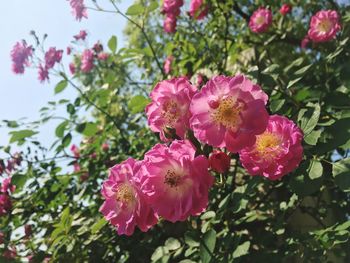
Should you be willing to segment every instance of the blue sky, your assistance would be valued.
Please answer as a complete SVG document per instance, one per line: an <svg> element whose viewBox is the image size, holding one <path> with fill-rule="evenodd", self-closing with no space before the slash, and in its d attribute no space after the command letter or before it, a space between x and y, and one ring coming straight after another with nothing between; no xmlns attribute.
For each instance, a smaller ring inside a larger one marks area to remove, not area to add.
<svg viewBox="0 0 350 263"><path fill-rule="evenodd" d="M76 94L71 90L67 90L59 97L54 95L53 89L58 80L52 77L50 83L42 84L37 80L37 71L32 69L27 69L24 75L16 75L11 72L11 67L10 52L14 44L21 39L25 39L29 42L33 41L29 33L32 30L36 31L37 35L41 36L46 33L48 36L45 47L55 46L61 49L65 49L69 45L73 35L77 34L81 29L85 29L89 32L88 43L91 47L98 40L105 44L112 35L118 36L118 46L123 45L123 39L122 32L126 24L125 20L120 16L114 14L98 12L90 10L88 12L89 18L79 22L72 16L69 2L65 0L32 0L28 1L20 0L12 0L2 2L0 18L0 33L1 37L0 46L0 96L1 100L0 105L0 120L6 119L15 120L26 116L30 120L36 120L39 116L39 109L46 105L47 101L62 98L72 98ZM39 139L48 145L53 137L55 125L44 127ZM8 141L8 132L4 129L0 129L0 145L7 145ZM131 4L130 1L124 1L118 5L123 12ZM111 9L108 0L99 1L101 6ZM87 5L91 5L90 1L86 1ZM68 60L63 60L67 63Z"/></svg>

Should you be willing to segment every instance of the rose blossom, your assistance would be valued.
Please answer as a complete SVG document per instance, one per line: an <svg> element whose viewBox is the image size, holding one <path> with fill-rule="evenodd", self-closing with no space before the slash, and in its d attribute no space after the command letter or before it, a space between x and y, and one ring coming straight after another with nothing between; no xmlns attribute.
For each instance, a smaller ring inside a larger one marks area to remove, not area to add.
<svg viewBox="0 0 350 263"><path fill-rule="evenodd" d="M80 30L80 32L76 35L72 36L76 39L75 40L79 41L77 40L85 40L87 35L87 32L84 30Z"/></svg>
<svg viewBox="0 0 350 263"><path fill-rule="evenodd" d="M15 191L16 187L16 186L11 184L11 177L9 177L5 178L2 182L1 187L1 191L2 193L6 193L10 192L13 193Z"/></svg>
<svg viewBox="0 0 350 263"><path fill-rule="evenodd" d="M218 76L208 81L202 88L193 98L191 102L190 109L192 116L190 120L190 125L196 138L202 142L215 147L225 147L232 152L237 152L246 146L253 145L255 141L255 135L263 133L266 127L268 119L268 114L265 108L268 98L258 85L254 84L243 75L238 75L234 77Z"/></svg>
<svg viewBox="0 0 350 263"><path fill-rule="evenodd" d="M176 16L179 15L181 6L184 4L183 0L164 0L163 7L163 12L166 13L172 13L176 15Z"/></svg>
<svg viewBox="0 0 350 263"><path fill-rule="evenodd" d="M49 69L54 67L55 63L59 63L61 61L63 53L63 50L56 50L56 48L54 47L50 47L48 51L45 54L45 65L46 69Z"/></svg>
<svg viewBox="0 0 350 263"><path fill-rule="evenodd" d="M92 70L94 66L93 61L94 63L94 56L93 52L89 49L85 49L82 55L81 62L81 68L80 68L83 73L88 73Z"/></svg>
<svg viewBox="0 0 350 263"><path fill-rule="evenodd" d="M85 7L84 0L69 0L71 8L72 8L72 12L76 19L76 20L81 21L81 20L83 17L86 18L88 17L87 12L86 5Z"/></svg>
<svg viewBox="0 0 350 263"><path fill-rule="evenodd" d="M288 4L283 4L279 11L280 11L280 13L284 16L291 12L292 8L292 6Z"/></svg>
<svg viewBox="0 0 350 263"><path fill-rule="evenodd" d="M163 27L165 32L170 33L175 33L176 31L177 19L175 15L171 14L167 14L167 15L164 21Z"/></svg>
<svg viewBox="0 0 350 263"><path fill-rule="evenodd" d="M337 12L333 10L323 10L318 12L311 18L310 27L308 33L309 38L314 42L324 42L329 41L335 38L336 34L341 28L340 24L339 23L339 17Z"/></svg>
<svg viewBox="0 0 350 263"><path fill-rule="evenodd" d="M24 72L24 68L25 66L29 66L29 58L32 57L32 46L27 46L26 41L21 41L23 42L18 42L16 43L11 51L12 69L12 71L16 74L23 74Z"/></svg>
<svg viewBox="0 0 350 263"><path fill-rule="evenodd" d="M109 54L105 52L100 52L97 56L99 60L104 61L105 61L109 58Z"/></svg>
<svg viewBox="0 0 350 263"><path fill-rule="evenodd" d="M174 59L174 57L170 55L166 58L166 59L164 63L164 64L163 68L165 73L168 74L171 72L171 64Z"/></svg>
<svg viewBox="0 0 350 263"><path fill-rule="evenodd" d="M271 180L279 179L284 175L294 170L299 164L302 159L303 151L302 145L303 133L293 122L284 116L272 115L269 119L268 125L265 132L257 136L255 144L245 148L240 153L240 159L243 165L251 175L261 175Z"/></svg>
<svg viewBox="0 0 350 263"><path fill-rule="evenodd" d="M169 140L166 135L168 128L174 129L177 136L184 138L185 133L189 127L189 120L190 116L189 107L192 98L197 90L186 78L180 77L162 81L158 83L151 93L150 96L152 101L146 108L146 114L148 119L148 123L152 131L160 133L161 140L165 141Z"/></svg>
<svg viewBox="0 0 350 263"><path fill-rule="evenodd" d="M118 234L132 235L136 225L144 232L157 223L158 218L148 204L145 202L143 193L140 190L140 179L138 173L139 169L143 165L142 161L137 161L131 158L111 168L108 179L104 181L101 192L105 200L100 209L100 211L110 223L116 226Z"/></svg>
<svg viewBox="0 0 350 263"><path fill-rule="evenodd" d="M71 62L69 65L69 69L71 74L74 75L76 71L76 67L74 63L75 62Z"/></svg>
<svg viewBox="0 0 350 263"><path fill-rule="evenodd" d="M156 144L150 151L145 154L144 164L140 169L142 185L141 189L146 196L148 202L158 215L171 222L182 221L191 215L198 215L206 209L208 202L208 192L215 179L208 173L208 160L202 155L194 157L196 151L189 141L174 141L169 147L163 144Z"/></svg>
<svg viewBox="0 0 350 263"><path fill-rule="evenodd" d="M49 72L47 68L41 64L39 65L38 74L38 78L41 83L42 83L47 80L49 80Z"/></svg>
<svg viewBox="0 0 350 263"><path fill-rule="evenodd" d="M6 215L10 210L12 207L12 203L10 198L8 194L6 193L2 194L0 194L0 216Z"/></svg>
<svg viewBox="0 0 350 263"><path fill-rule="evenodd" d="M230 158L227 154L221 151L216 150L210 155L209 160L209 166L215 171L219 173L223 173L229 170L230 164L231 159Z"/></svg>
<svg viewBox="0 0 350 263"><path fill-rule="evenodd" d="M200 20L204 18L207 14L209 9L208 8L203 2L203 0L191 0L189 14L194 18L198 20Z"/></svg>
<svg viewBox="0 0 350 263"><path fill-rule="evenodd" d="M249 25L250 29L254 32L257 33L261 33L266 32L272 23L272 13L269 9L261 7L259 9L254 12L250 18Z"/></svg>
<svg viewBox="0 0 350 263"><path fill-rule="evenodd" d="M302 49L305 49L309 43L310 41L309 37L307 35L302 39L301 44L302 45L300 45Z"/></svg>

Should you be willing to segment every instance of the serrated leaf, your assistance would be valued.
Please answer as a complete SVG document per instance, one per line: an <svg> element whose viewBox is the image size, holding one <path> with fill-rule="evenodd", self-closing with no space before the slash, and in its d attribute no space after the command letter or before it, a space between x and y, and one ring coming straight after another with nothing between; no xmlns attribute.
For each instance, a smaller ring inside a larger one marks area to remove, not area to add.
<svg viewBox="0 0 350 263"><path fill-rule="evenodd" d="M347 158L334 163L333 164L332 172L334 179L335 177L335 182L339 187L339 188L345 192L350 192L350 158Z"/></svg>
<svg viewBox="0 0 350 263"><path fill-rule="evenodd" d="M135 16L133 15L138 15L143 13L145 9L144 5L140 4L133 4L135 5L131 5L128 9L127 8L126 15Z"/></svg>
<svg viewBox="0 0 350 263"><path fill-rule="evenodd" d="M202 240L200 244L200 257L202 261L202 263L209 263L214 257L213 253L215 248L216 242L216 234L215 230L211 229L204 234L204 235Z"/></svg>
<svg viewBox="0 0 350 263"><path fill-rule="evenodd" d="M109 49L113 52L111 53L115 53L117 49L117 38L116 36L112 36L109 40L108 43L108 45Z"/></svg>
<svg viewBox="0 0 350 263"><path fill-rule="evenodd" d="M54 93L57 94L61 92L68 86L68 82L65 80L61 80L55 87Z"/></svg>

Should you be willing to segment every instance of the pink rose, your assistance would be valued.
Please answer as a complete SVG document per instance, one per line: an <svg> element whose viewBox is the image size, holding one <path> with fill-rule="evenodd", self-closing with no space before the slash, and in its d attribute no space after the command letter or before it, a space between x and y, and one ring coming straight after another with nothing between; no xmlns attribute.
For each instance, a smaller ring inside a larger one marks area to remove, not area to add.
<svg viewBox="0 0 350 263"><path fill-rule="evenodd" d="M326 42L332 40L336 37L337 32L340 31L341 27L339 21L339 17L337 12L333 10L323 10L318 12L311 18L310 27L308 33L308 37L314 42Z"/></svg>

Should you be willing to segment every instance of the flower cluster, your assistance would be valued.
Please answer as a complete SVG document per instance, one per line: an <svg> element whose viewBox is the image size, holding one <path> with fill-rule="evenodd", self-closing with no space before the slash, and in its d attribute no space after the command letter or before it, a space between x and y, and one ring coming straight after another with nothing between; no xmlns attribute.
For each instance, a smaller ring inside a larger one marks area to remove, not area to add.
<svg viewBox="0 0 350 263"><path fill-rule="evenodd" d="M32 46L28 46L25 41L21 41L23 42L17 42L14 46L11 52L12 67L12 71L16 74L23 74L25 69L25 66L29 66L30 65L29 60L30 57L32 57L33 49L32 51Z"/></svg>
<svg viewBox="0 0 350 263"><path fill-rule="evenodd" d="M7 165L5 165L4 161L0 159L0 175L2 175L6 174L7 176L3 178L0 187L0 217L9 214L12 208L11 194L16 190L16 186L11 183L12 179L11 175L16 168L16 167L20 165L22 160L20 154L16 153L11 159L7 161Z"/></svg>
<svg viewBox="0 0 350 263"><path fill-rule="evenodd" d="M201 0L191 0L189 13L191 17L192 17L195 19L200 20L204 18L208 13L209 9L207 5L203 3L205 1Z"/></svg>
<svg viewBox="0 0 350 263"><path fill-rule="evenodd" d="M179 16L181 7L184 3L183 0L164 0L163 7L163 12L166 16L163 26L165 32L170 33L175 33L176 31L177 20L177 16Z"/></svg>
<svg viewBox="0 0 350 263"><path fill-rule="evenodd" d="M208 160L203 156L195 156L196 151L190 141L179 141L173 141L170 146L159 144L155 145L150 151L145 154L144 160L138 161L130 158L110 169L110 173L108 178L103 184L101 193L105 200L100 210L108 221L117 227L118 234L132 235L136 226L142 231L146 231L157 223L159 216L172 222L183 221L188 217L192 215L197 215L205 210L208 202L208 192L215 179L208 173Z"/></svg>
<svg viewBox="0 0 350 263"><path fill-rule="evenodd" d="M81 20L83 17L86 18L88 17L87 12L86 5L85 7L84 0L66 0L69 1L70 5L72 9L72 14L75 16L76 20L81 21Z"/></svg>
<svg viewBox="0 0 350 263"><path fill-rule="evenodd" d="M216 149L209 155L209 160L203 155L196 155L196 149L193 145L197 145L198 141L217 148L226 148L230 153L239 153L242 164L251 175L260 175L272 180L279 179L296 168L302 160L303 153L302 142L303 135L300 129L290 120L285 117L276 115L270 116L266 109L268 97L260 87L243 75L238 75L233 77L219 76L213 77L199 90L183 77L175 78L159 82L150 94L152 102L146 107L149 129L160 134L160 138L165 142L172 142L169 146L159 143L146 153L142 162L129 159L111 169L109 177L103 184L102 193L105 201L100 210L111 223L117 227L119 234L132 234L136 225L144 232L155 224L159 217L172 222L182 221L192 215L197 215L204 211L208 203L208 193L215 179L209 174L209 168L219 173L224 173L230 170L231 157L222 150ZM187 134L193 134L195 138L191 137Z"/></svg>

